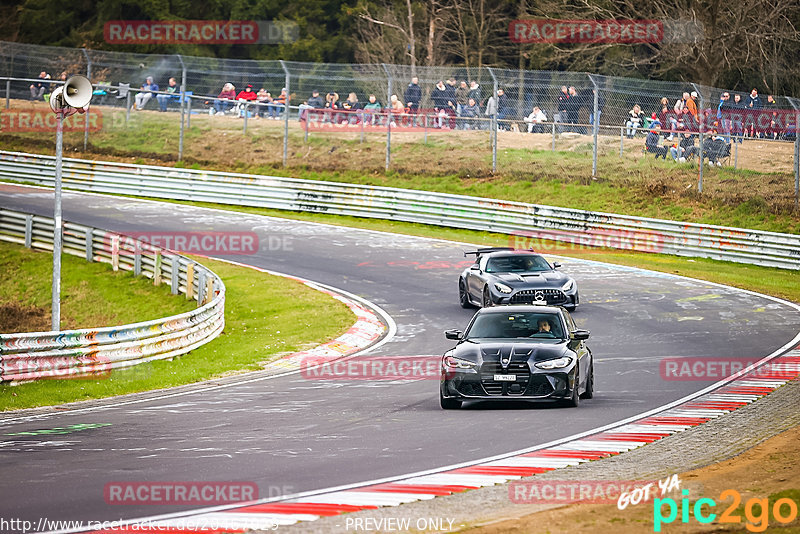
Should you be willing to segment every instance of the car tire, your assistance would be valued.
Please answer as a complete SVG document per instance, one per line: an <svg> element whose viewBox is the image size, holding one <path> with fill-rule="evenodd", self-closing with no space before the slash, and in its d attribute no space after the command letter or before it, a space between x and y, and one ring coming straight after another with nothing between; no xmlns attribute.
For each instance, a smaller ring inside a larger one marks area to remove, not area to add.
<svg viewBox="0 0 800 534"><path fill-rule="evenodd" d="M580 404L580 397L578 393L579 387L579 374L577 368L576 369L575 386L574 386L571 397L563 402L566 407L577 408Z"/></svg>
<svg viewBox="0 0 800 534"><path fill-rule="evenodd" d="M482 307L485 308L492 307L493 305L491 298L490 292L488 286L485 286L483 290L482 297Z"/></svg>
<svg viewBox="0 0 800 534"><path fill-rule="evenodd" d="M462 279L459 283L459 299L461 307L466 309L473 307L472 303L470 302L468 294L466 290L465 284Z"/></svg>
<svg viewBox="0 0 800 534"><path fill-rule="evenodd" d="M580 395L580 399L593 399L594 381L593 361L590 367L589 374L587 381L586 389L584 393Z"/></svg>
<svg viewBox="0 0 800 534"><path fill-rule="evenodd" d="M442 409L447 410L459 409L462 405L462 401L457 399L448 398L444 397L440 389L440 405Z"/></svg>

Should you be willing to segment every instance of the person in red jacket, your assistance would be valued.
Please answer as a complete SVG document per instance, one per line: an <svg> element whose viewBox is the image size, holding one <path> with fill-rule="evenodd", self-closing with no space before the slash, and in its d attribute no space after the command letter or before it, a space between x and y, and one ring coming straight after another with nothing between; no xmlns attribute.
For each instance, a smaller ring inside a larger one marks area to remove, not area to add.
<svg viewBox="0 0 800 534"><path fill-rule="evenodd" d="M237 100L255 101L257 98L257 94L253 90L253 85L248 84L244 90L240 91L236 97Z"/></svg>

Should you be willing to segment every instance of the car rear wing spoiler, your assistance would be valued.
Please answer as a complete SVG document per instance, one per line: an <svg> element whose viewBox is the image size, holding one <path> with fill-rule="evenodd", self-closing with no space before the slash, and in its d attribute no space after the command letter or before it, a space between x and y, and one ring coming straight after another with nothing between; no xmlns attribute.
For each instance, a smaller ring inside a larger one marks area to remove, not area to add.
<svg viewBox="0 0 800 534"><path fill-rule="evenodd" d="M472 251L464 252L464 256L475 255L476 257L476 261L478 261L482 255L491 253L496 252L503 252L514 251L518 249L511 247L493 247L489 248L483 248Z"/></svg>

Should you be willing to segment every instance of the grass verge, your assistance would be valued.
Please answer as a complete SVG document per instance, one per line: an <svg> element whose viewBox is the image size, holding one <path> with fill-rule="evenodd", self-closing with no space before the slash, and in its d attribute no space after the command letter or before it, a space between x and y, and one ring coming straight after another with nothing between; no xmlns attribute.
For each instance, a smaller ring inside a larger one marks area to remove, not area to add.
<svg viewBox="0 0 800 534"><path fill-rule="evenodd" d="M204 258L194 258L220 275L227 287L225 330L216 340L172 361L158 361L111 373L105 378L54 380L47 380L22 384L16 386L0 385L0 411L66 403L176 386L263 368L262 364L288 352L294 352L333 339L347 329L354 322L354 316L345 305L296 281ZM100 281L112 276L130 277L134 281L148 285L146 279L111 272L108 266L84 263L83 267L107 269L92 279ZM169 293L168 287L157 288L149 287L155 290L164 289L164 299L137 297L149 305L156 300L165 300ZM116 285L112 282L107 285L112 296ZM186 299L172 298L183 307ZM25 272L33 278L35 274Z"/></svg>

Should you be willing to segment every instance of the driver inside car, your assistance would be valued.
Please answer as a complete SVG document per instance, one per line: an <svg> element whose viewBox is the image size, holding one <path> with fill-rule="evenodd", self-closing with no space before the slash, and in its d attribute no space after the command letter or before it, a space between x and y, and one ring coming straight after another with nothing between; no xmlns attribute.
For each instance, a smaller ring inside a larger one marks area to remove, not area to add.
<svg viewBox="0 0 800 534"><path fill-rule="evenodd" d="M540 337L556 337L556 335L551 329L551 325L548 319L540 318L537 322L538 327L538 331L533 334L533 336Z"/></svg>

